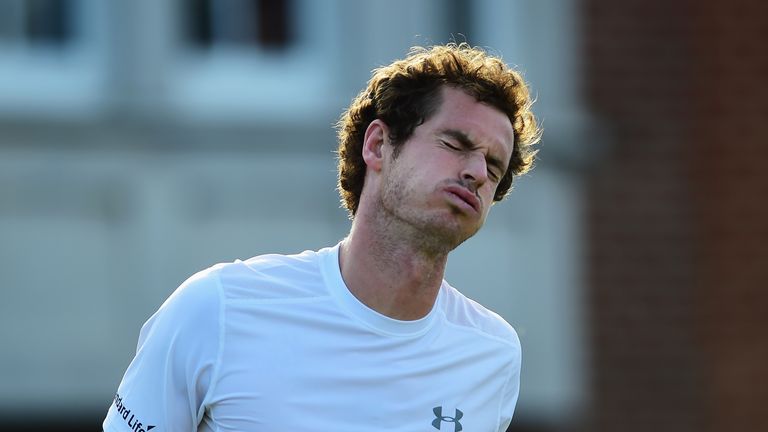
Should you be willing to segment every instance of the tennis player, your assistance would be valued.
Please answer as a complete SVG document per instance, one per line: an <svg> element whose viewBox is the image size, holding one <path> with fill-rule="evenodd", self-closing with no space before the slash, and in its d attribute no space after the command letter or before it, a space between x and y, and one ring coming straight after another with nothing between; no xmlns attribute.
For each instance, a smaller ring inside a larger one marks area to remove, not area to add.
<svg viewBox="0 0 768 432"><path fill-rule="evenodd" d="M514 178L530 169L535 155L531 148L539 136L527 88L520 75L494 56L465 44L412 49L406 58L375 70L366 88L360 92L338 122L338 189L353 222L349 235L334 246L292 255L267 255L214 266L191 277L176 290L141 329L137 351L120 384L102 427L111 432L173 431L348 432L385 431L505 431L512 418L519 391L521 349L515 330L499 316L463 295L443 279L448 254L481 228L494 202L505 198ZM485 266L506 265L490 255L484 258Z"/></svg>

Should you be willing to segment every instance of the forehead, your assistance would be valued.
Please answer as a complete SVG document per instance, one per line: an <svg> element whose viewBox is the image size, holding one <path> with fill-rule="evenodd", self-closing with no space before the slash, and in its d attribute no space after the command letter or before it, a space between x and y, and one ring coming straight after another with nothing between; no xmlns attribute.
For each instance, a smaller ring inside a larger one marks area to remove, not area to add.
<svg viewBox="0 0 768 432"><path fill-rule="evenodd" d="M507 115L493 106L478 102L474 97L459 89L445 86L441 90L442 101L439 109L424 125L437 131L448 129L459 130L468 136L476 145L503 152L507 158L511 155L514 142L514 130L511 122Z"/></svg>

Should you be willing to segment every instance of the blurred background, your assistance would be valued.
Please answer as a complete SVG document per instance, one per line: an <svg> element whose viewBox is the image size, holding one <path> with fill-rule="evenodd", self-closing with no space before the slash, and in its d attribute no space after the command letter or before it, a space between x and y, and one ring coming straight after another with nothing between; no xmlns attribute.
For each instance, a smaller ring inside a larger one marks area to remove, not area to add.
<svg viewBox="0 0 768 432"><path fill-rule="evenodd" d="M451 256L447 278L467 294L497 311L518 329L524 350L521 396L510 431L768 431L764 408L768 403L768 174L768 54L768 7L761 1L535 0L163 0L1 0L0 5L0 423L10 430L98 430L133 353L141 325L186 277L213 264L270 252L292 253L336 244L350 227L335 190L335 121L375 68L404 56L410 46L464 41L490 49L521 70L537 99L535 111L545 130L536 170L517 181L511 197L495 206L485 228Z"/></svg>

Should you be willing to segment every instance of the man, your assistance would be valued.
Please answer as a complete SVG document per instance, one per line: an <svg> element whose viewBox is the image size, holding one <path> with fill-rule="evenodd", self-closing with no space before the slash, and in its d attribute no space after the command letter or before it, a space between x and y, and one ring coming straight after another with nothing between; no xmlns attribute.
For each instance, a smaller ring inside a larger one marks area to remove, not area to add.
<svg viewBox="0 0 768 432"><path fill-rule="evenodd" d="M336 431L505 431L511 419L519 391L520 345L514 330L502 318L463 296L443 279L448 253L480 229L494 201L501 200L509 191L513 177L528 171L534 159L530 146L539 138L527 89L520 76L496 58L464 44L413 49L407 58L379 69L339 121L339 191L353 221L350 235L334 247L289 256L267 255L210 268L188 279L143 326L136 355L120 385L103 426L106 431Z"/></svg>

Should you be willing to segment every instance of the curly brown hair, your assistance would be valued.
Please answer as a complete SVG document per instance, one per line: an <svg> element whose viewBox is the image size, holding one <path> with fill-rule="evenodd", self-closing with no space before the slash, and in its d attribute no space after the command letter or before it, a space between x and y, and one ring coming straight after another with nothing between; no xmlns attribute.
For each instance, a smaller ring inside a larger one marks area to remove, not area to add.
<svg viewBox="0 0 768 432"><path fill-rule="evenodd" d="M357 95L337 123L339 143L338 150L338 186L342 203L352 219L357 211L367 168L362 156L362 146L366 129L373 120L379 119L388 125L395 156L403 143L411 136L415 128L429 119L439 108L442 102L440 88L447 85L461 90L474 97L477 101L494 107L508 116L514 129L514 148L507 171L501 179L494 194L494 201L501 201L510 191L514 176L523 174L532 168L536 151L531 148L539 139L541 132L531 111L532 101L527 87L520 74L506 65L502 60L466 43L412 48L406 58L376 69L366 88Z"/></svg>

